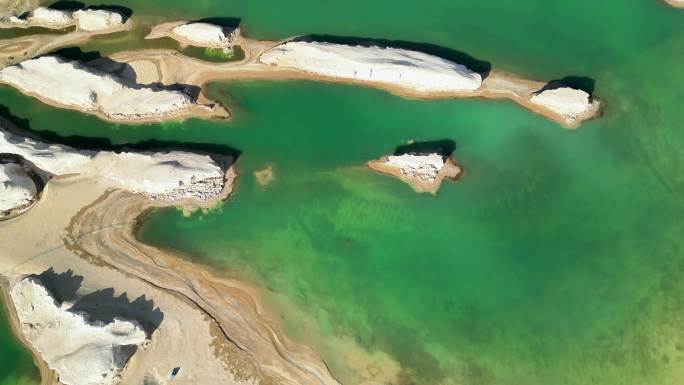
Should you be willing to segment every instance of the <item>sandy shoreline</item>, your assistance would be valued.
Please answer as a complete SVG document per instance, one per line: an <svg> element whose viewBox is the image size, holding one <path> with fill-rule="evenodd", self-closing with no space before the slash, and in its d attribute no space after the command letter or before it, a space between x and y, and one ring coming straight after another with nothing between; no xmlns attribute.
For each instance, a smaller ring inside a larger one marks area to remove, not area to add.
<svg viewBox="0 0 684 385"><path fill-rule="evenodd" d="M16 312L13 306L10 305L9 287L8 286L4 279L0 279L0 302L2 302L2 311L4 311L8 318L13 336L19 341L31 352L35 365L38 367L41 379L41 385L58 385L60 384L57 372L50 369L44 361L40 359L40 355L24 337L18 326L19 324L19 320Z"/></svg>
<svg viewBox="0 0 684 385"><path fill-rule="evenodd" d="M669 5L678 8L684 8L684 1L680 0L663 0Z"/></svg>
<svg viewBox="0 0 684 385"><path fill-rule="evenodd" d="M118 293L128 293L129 299L144 296L163 312L164 320L153 334L150 345L133 356L124 375L124 383L140 383L151 376L164 379L164 368L181 365L187 377L179 377L174 383L211 383L242 384L259 379L262 383L285 384L338 384L326 365L312 349L289 340L283 333L280 324L263 305L260 291L255 286L231 279L221 278L206 267L137 241L135 233L140 220L152 210L166 206L163 202L154 202L141 196L96 186L89 178L69 176L52 179L41 200L32 209L21 216L0 223L0 242L9 246L0 265L0 270L11 285L26 274L38 274L51 268L58 272L70 270L85 279L87 291L113 288ZM43 384L55 384L55 374L40 362ZM48 224L44 219L49 211L51 220Z"/></svg>

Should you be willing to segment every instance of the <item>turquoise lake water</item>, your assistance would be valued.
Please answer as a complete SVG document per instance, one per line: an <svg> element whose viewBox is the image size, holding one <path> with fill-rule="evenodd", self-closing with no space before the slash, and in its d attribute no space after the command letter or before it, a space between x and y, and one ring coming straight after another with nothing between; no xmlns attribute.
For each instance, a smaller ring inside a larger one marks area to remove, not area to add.
<svg viewBox="0 0 684 385"><path fill-rule="evenodd" d="M0 87L0 103L37 131L102 138L118 143L151 140L224 145L242 151L237 163L241 176L237 192L215 212L185 217L175 209L164 210L147 219L139 235L144 241L172 249L264 286L273 297L273 308L292 337L317 347L335 374L350 385L360 380L332 346L336 338L348 338L367 351L385 354L402 366L401 383L511 385L663 385L684 383L684 194L684 108L684 13L652 0L608 1L491 1L367 2L179 1L157 2L130 0L121 2L149 20L215 16L240 17L251 37L276 38L312 33L392 39L435 44L465 52L498 68L542 81L579 75L595 80L595 94L604 101L604 115L571 132L510 102L477 100L408 101L373 89L305 82L248 82L211 84L207 93L234 108L233 122L192 121L141 126L112 125L78 113L47 107L10 89ZM445 184L436 196L418 195L401 181L366 170L363 163L388 153L407 140L454 140L455 156L467 172L458 182ZM22 354L2 351L0 382L26 372L3 358ZM259 186L252 173L272 165L276 179L266 187ZM292 308L280 307L276 297L286 297ZM2 349L15 347L2 339ZM65 140L83 144L83 137Z"/></svg>

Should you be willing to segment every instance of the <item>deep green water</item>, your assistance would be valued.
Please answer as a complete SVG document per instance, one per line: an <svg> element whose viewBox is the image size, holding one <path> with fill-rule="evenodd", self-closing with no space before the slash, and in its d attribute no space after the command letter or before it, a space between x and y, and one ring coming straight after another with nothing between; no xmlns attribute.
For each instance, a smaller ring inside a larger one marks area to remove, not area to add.
<svg viewBox="0 0 684 385"><path fill-rule="evenodd" d="M335 336L348 337L369 351L386 353L403 366L403 381L423 384L544 385L663 385L684 383L684 170L684 108L684 12L665 7L657 0L591 1L453 1L408 2L386 1L165 1L121 0L138 14L159 19L216 16L242 17L250 36L268 38L314 33L396 39L432 43L463 51L498 68L543 80L578 74L596 80L596 94L605 101L604 116L570 132L509 102L474 100L410 101L371 89L303 82L213 84L208 92L234 108L237 117L231 122L192 121L139 127L106 124L92 117L48 107L1 87L0 102L35 130L108 139L116 143L155 140L220 144L243 151L238 161L241 177L237 193L217 211L185 218L175 210L165 210L150 217L139 234L145 241L180 251L223 269L226 274L256 280L274 294L289 297L298 311L277 307L291 336L316 345L339 377L354 383L353 377L329 344ZM437 196L419 195L397 180L368 171L361 165L408 140L453 139L457 144L455 155L468 172L459 182L445 184ZM252 172L273 165L276 180L265 189L257 184ZM299 316L304 310L317 325L314 334ZM69 138L72 143L84 143L83 138Z"/></svg>

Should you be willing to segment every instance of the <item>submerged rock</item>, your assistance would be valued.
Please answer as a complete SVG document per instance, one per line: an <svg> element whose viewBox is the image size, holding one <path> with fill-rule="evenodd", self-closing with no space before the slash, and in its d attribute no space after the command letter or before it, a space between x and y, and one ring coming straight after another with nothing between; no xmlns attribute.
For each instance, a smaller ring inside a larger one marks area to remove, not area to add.
<svg viewBox="0 0 684 385"><path fill-rule="evenodd" d="M8 84L26 93L40 98L52 104L66 106L90 113L99 113L114 120L161 120L185 114L196 104L193 98L185 93L178 91L158 90L129 83L119 77L87 67L78 62L70 62L54 56L44 56L39 58L25 61L19 64L0 70L0 82Z"/></svg>
<svg viewBox="0 0 684 385"><path fill-rule="evenodd" d="M0 153L13 154L22 157L43 171L53 175L82 174L93 176L109 186L145 195L151 198L170 202L191 199L199 201L209 201L218 198L226 185L226 170L210 156L181 151L159 152L125 152L77 150L66 145L49 144L11 134L0 128Z"/></svg>
<svg viewBox="0 0 684 385"><path fill-rule="evenodd" d="M24 337L38 352L49 367L59 373L60 382L69 385L93 385L98 384L111 385L119 382L121 373L138 346L144 343L148 338L144 330L137 322L115 318L112 322L90 321L88 314L71 312L67 303L59 303L40 281L37 277L29 277L20 281L11 288L10 294Z"/></svg>
<svg viewBox="0 0 684 385"><path fill-rule="evenodd" d="M563 116L569 120L574 120L579 116L589 111L591 107L591 98L589 94L582 90L565 87L561 87L553 89L545 90L540 92L533 94L531 98L531 102L544 107L555 113Z"/></svg>
<svg viewBox="0 0 684 385"><path fill-rule="evenodd" d="M31 177L21 165L16 163L5 163L0 165L0 217L10 213L16 210L20 210L28 206L35 201L37 194L37 187Z"/></svg>
<svg viewBox="0 0 684 385"><path fill-rule="evenodd" d="M228 48L233 46L239 36L239 29L224 27L217 25L201 22L197 22L180 25L173 28L170 33L172 37L178 40L184 41L192 45L204 47L221 48Z"/></svg>
<svg viewBox="0 0 684 385"><path fill-rule="evenodd" d="M434 56L420 52L396 48L356 46L319 42L291 41L280 45L262 54L259 59L263 63L280 67L300 70L328 77L390 84L422 92L457 92L478 90L482 83L481 76L462 65Z"/></svg>
<svg viewBox="0 0 684 385"><path fill-rule="evenodd" d="M88 32L105 30L117 27L123 25L124 20L122 15L115 11L87 9L85 10L78 10L72 14L76 21L77 29Z"/></svg>

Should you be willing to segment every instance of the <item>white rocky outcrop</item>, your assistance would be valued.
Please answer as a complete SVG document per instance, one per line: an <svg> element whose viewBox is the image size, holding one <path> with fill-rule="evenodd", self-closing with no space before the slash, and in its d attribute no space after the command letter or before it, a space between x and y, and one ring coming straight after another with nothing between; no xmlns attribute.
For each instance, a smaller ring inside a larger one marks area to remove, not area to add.
<svg viewBox="0 0 684 385"><path fill-rule="evenodd" d="M390 84L423 92L453 92L472 91L480 88L482 81L481 76L462 65L431 55L406 49L357 46L318 42L291 41L280 45L262 54L259 59L263 63L280 67L300 70L328 77Z"/></svg>
<svg viewBox="0 0 684 385"><path fill-rule="evenodd" d="M28 21L24 19L22 19L14 15L13 15L8 18L10 24L14 25L23 26L28 25Z"/></svg>
<svg viewBox="0 0 684 385"><path fill-rule="evenodd" d="M169 34L175 39L186 42L192 45L204 47L221 48L231 47L239 35L239 29L235 28L228 28L208 23L200 22L184 24L174 27Z"/></svg>
<svg viewBox="0 0 684 385"><path fill-rule="evenodd" d="M444 168L445 164L443 156L439 154L433 153L431 154L420 155L408 154L387 156L384 165L390 167L398 169L401 175L405 177L417 179L428 182L434 182L439 172Z"/></svg>
<svg viewBox="0 0 684 385"><path fill-rule="evenodd" d="M72 12L42 7L38 7L30 13L29 17L27 18L28 24L48 27L53 28L63 28L72 25L74 21L73 19Z"/></svg>
<svg viewBox="0 0 684 385"><path fill-rule="evenodd" d="M590 96L586 91L565 87L546 90L533 94L531 98L531 102L544 107L564 117L569 120L573 120L585 113L591 108Z"/></svg>
<svg viewBox="0 0 684 385"><path fill-rule="evenodd" d="M118 383L121 373L134 351L131 347L139 346L147 340L147 334L137 322L119 319L115 319L109 323L90 321L87 314L70 312L68 303L58 303L53 296L43 285L38 278L28 277L15 284L9 292L25 338L39 353L48 366L59 373L60 382L69 385L110 385Z"/></svg>
<svg viewBox="0 0 684 385"><path fill-rule="evenodd" d="M108 186L146 195L151 198L170 202L188 199L207 201L217 198L222 192L225 185L225 172L221 166L209 156L181 151L161 152L142 152L80 151L65 145L48 144L15 135L0 128L0 153L15 154L29 161L38 168L52 175L79 174L95 177Z"/></svg>
<svg viewBox="0 0 684 385"><path fill-rule="evenodd" d="M179 91L156 90L129 83L119 77L84 66L78 62L70 62L54 56L44 56L39 58L26 61L0 70L0 82L8 84L25 93L36 96L53 104L75 108L88 113L100 113L115 120L149 120L170 118L186 113L196 102L188 95Z"/></svg>
<svg viewBox="0 0 684 385"><path fill-rule="evenodd" d="M124 20L122 15L115 11L87 9L85 10L79 10L73 13L73 16L76 21L77 29L88 32L97 31L101 31L117 27L123 25Z"/></svg>
<svg viewBox="0 0 684 385"><path fill-rule="evenodd" d="M30 205L36 198L37 192L37 188L33 180L28 173L24 170L20 164L14 163L4 163L0 165L0 216L11 211Z"/></svg>

